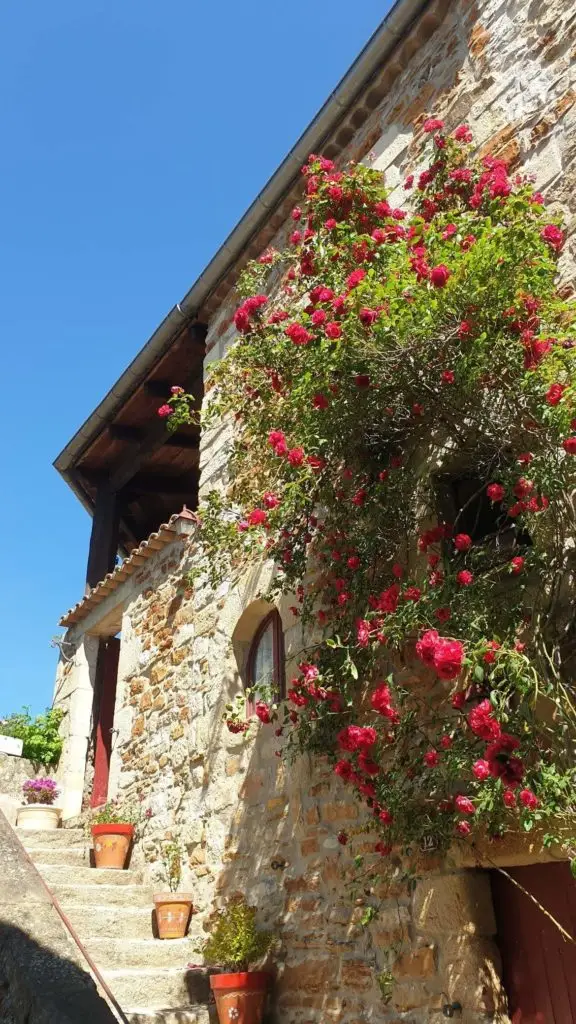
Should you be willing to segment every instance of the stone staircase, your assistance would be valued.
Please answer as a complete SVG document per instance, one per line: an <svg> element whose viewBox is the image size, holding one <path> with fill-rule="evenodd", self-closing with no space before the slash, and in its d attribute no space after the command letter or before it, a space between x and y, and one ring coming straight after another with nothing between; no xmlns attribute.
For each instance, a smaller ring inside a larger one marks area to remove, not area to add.
<svg viewBox="0 0 576 1024"><path fill-rule="evenodd" d="M208 1024L215 1019L209 1009L209 984L205 972L187 969L187 964L194 959L194 948L190 940L159 940L152 935L152 892L142 881L140 871L128 869L121 871L94 868L90 866L90 851L83 829L60 829L52 832L15 829L16 833L110 988L131 1024Z"/></svg>

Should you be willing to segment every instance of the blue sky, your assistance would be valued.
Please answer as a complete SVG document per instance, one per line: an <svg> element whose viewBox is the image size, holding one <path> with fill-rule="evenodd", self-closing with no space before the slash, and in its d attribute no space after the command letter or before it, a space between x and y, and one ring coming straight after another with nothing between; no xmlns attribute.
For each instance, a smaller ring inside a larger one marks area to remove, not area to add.
<svg viewBox="0 0 576 1024"><path fill-rule="evenodd" d="M82 596L90 519L51 465L55 457L175 302L179 301L320 106L391 6L388 0L367 0L352 7L341 0L292 0L288 6L263 0L203 4L182 0L124 0L120 3L29 0L3 4L0 13L0 132L3 153L0 240L0 332L4 386L0 410L3 443L0 512L0 617L3 641L0 658L0 716L28 704L39 713L51 700L57 652L49 647L61 613Z"/></svg>

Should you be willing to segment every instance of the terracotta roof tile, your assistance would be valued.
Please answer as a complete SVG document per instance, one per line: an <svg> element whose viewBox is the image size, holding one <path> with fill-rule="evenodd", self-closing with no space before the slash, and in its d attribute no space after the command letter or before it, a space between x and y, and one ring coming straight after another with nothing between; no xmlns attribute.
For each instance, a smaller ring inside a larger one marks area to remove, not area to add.
<svg viewBox="0 0 576 1024"><path fill-rule="evenodd" d="M177 524L181 519L197 522L197 516L184 506L180 512L171 516L167 523L161 524L157 531L152 532L148 538L140 543L122 563L116 566L113 572L109 573L80 601L63 615L59 622L60 626L70 627L80 621L110 593L118 588L126 578L133 573L155 553L178 539L184 539L188 534L178 531Z"/></svg>

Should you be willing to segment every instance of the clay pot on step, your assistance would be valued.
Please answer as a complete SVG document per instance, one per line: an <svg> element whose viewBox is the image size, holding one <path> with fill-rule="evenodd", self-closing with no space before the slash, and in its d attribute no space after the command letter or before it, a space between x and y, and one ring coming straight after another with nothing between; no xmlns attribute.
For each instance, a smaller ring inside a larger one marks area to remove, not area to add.
<svg viewBox="0 0 576 1024"><path fill-rule="evenodd" d="M267 997L271 976L265 971L250 971L241 973L227 974L218 974L210 976L210 985L215 998L220 1024L260 1024L265 1010Z"/></svg>
<svg viewBox="0 0 576 1024"><path fill-rule="evenodd" d="M122 870L125 866L134 833L134 826L130 824L99 824L90 826L93 839L95 864L96 868L102 868Z"/></svg>
<svg viewBox="0 0 576 1024"><path fill-rule="evenodd" d="M193 899L190 893L160 893L153 896L159 939L173 939L185 937L192 908Z"/></svg>

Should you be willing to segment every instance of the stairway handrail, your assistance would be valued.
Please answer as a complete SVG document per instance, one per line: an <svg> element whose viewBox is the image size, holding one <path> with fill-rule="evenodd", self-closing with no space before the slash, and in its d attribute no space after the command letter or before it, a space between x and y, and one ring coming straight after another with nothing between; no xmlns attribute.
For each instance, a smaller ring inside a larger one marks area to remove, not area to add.
<svg viewBox="0 0 576 1024"><path fill-rule="evenodd" d="M94 979L105 994L106 998L111 1005L122 1024L131 1024L127 1018L107 983L102 976L97 966L80 939L75 929L62 908L57 898L48 885L24 846L19 835L13 826L14 834L29 865L33 868L48 896L50 901L89 967ZM0 814L5 817L1 808Z"/></svg>

